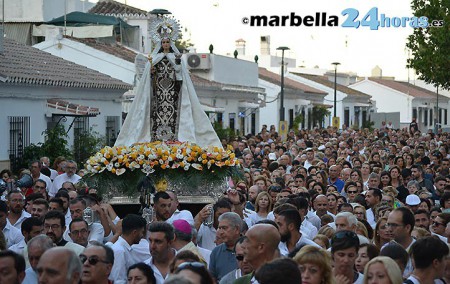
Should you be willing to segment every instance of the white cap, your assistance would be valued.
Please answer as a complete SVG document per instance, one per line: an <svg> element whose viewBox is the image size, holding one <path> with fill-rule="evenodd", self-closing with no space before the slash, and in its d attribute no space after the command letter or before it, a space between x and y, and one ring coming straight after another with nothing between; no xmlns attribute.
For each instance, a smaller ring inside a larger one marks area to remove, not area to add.
<svg viewBox="0 0 450 284"><path fill-rule="evenodd" d="M404 202L408 205L413 206L419 205L421 201L420 202L420 198L417 195L413 194L411 194L406 197L406 202Z"/></svg>
<svg viewBox="0 0 450 284"><path fill-rule="evenodd" d="M277 160L276 154L274 153L269 153L268 157L270 161L274 161Z"/></svg>

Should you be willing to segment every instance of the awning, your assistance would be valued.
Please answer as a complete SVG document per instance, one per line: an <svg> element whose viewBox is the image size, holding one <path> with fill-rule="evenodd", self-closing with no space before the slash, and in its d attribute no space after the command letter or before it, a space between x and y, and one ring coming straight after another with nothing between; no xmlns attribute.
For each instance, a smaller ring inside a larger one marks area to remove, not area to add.
<svg viewBox="0 0 450 284"><path fill-rule="evenodd" d="M47 108L50 108L52 114L71 116L87 116L94 117L100 114L99 108L95 108L81 105L75 104L59 99L47 99Z"/></svg>
<svg viewBox="0 0 450 284"><path fill-rule="evenodd" d="M114 26L112 25L98 25L94 26L66 26L66 35L76 38L96 38L109 37L113 36L113 32ZM43 24L38 26L34 25L32 35L35 36L41 36L46 37L51 36L55 37L59 34L59 29L65 29L60 26Z"/></svg>
<svg viewBox="0 0 450 284"><path fill-rule="evenodd" d="M202 106L203 111L207 112L216 113L224 113L225 111L225 109L221 107L217 107L213 106L203 103L201 103L201 108Z"/></svg>

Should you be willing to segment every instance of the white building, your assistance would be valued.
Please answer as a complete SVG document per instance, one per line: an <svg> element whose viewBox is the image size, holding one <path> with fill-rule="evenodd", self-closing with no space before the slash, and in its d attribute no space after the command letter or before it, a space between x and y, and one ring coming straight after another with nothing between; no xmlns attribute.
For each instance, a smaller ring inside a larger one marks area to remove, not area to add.
<svg viewBox="0 0 450 284"><path fill-rule="evenodd" d="M340 127L344 124L349 127L361 127L368 118L371 110L373 111L372 105L370 101L371 96L367 94L350 88L345 86L355 78L347 74L343 73L341 74L337 74L336 95L336 116L340 118ZM286 77L325 92L324 103L326 105L331 105L330 111L331 113L330 117L326 120L325 126L331 125L331 118L334 114L334 73L327 73L324 75L314 75L299 73L289 73Z"/></svg>
<svg viewBox="0 0 450 284"><path fill-rule="evenodd" d="M44 141L43 131L58 124L63 124L68 132L70 146L73 142L74 136L82 131L92 129L112 141L119 130L121 119L121 98L122 94L133 87L116 79L29 46L23 45L5 38L3 54L0 61L0 145L4 145L0 151L0 168L6 168L15 163L23 153L23 149L32 143L37 144Z"/></svg>
<svg viewBox="0 0 450 284"><path fill-rule="evenodd" d="M423 131L434 128L434 123L436 107L436 93L419 87L406 82L375 78L367 78L348 86L351 88L365 93L371 95L373 100L377 101L377 112L400 112L400 127L408 126L414 116L419 124L419 129ZM449 98L439 94L439 120L443 128L449 127L448 114L448 108Z"/></svg>
<svg viewBox="0 0 450 284"><path fill-rule="evenodd" d="M285 77L284 82L284 107L285 119L288 123L288 127L292 128L296 115L303 115L303 122L300 128L306 128L310 129L316 126L317 122L314 123L312 117L312 111L314 106L323 106L323 99L327 93L320 90ZM281 87L281 76L266 69L259 67L259 86L266 89L266 96L265 107L260 109L260 124L275 125L278 130L278 128L280 117L280 111L281 101L280 97Z"/></svg>

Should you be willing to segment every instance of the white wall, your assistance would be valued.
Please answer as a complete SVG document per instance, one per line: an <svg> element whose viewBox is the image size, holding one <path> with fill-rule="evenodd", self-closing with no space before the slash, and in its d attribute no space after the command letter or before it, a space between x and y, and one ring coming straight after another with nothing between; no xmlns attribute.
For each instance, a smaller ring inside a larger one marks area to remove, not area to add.
<svg viewBox="0 0 450 284"><path fill-rule="evenodd" d="M43 7L43 0L2 0L5 6L5 20L9 22L40 22L44 21L43 12L44 8ZM3 15L3 8L0 2L0 19Z"/></svg>
<svg viewBox="0 0 450 284"><path fill-rule="evenodd" d="M50 39L33 46L34 47L59 57L97 71L130 84L134 84L135 68L134 63L132 63L86 45L84 44L67 39L63 39L60 41L54 39ZM58 48L59 41L61 44L61 48Z"/></svg>
<svg viewBox="0 0 450 284"><path fill-rule="evenodd" d="M258 65L254 62L214 54L210 54L211 64L211 68L208 72L192 70L190 71L203 78L221 83L245 86L251 86L253 87L258 86Z"/></svg>
<svg viewBox="0 0 450 284"><path fill-rule="evenodd" d="M40 142L44 142L44 137L42 133L47 127L47 121L52 119L46 117L46 112L51 115L52 109L46 106L47 98L60 98L76 104L93 107L98 107L101 114L94 118L90 118L90 126L94 126L94 130L104 135L106 126L106 116L117 116L121 117L121 106L120 97L124 91L118 90L108 90L78 89L41 87L31 86L27 87L9 86L3 86L0 90L0 146L0 160L8 160L9 140L10 138L8 116L30 116L30 143L36 144ZM64 124L67 129L73 119L68 116L68 120ZM69 133L69 141L71 146L73 139L73 129Z"/></svg>
<svg viewBox="0 0 450 284"><path fill-rule="evenodd" d="M146 19L128 19L126 22L131 25L135 26L139 26L139 30L140 34L139 40L140 52L147 54L151 52L151 49L150 36L148 32L148 20ZM144 45L142 48L142 40Z"/></svg>
<svg viewBox="0 0 450 284"><path fill-rule="evenodd" d="M372 81L366 79L349 86L351 88L363 92L372 96L372 100L376 100L377 112L396 112L400 111L400 123L407 123L411 122L412 118L412 97L384 86Z"/></svg>

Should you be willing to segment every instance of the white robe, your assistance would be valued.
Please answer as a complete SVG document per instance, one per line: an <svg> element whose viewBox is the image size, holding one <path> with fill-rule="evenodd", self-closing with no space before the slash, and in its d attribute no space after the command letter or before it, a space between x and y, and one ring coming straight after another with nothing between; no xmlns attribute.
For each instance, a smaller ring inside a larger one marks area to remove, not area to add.
<svg viewBox="0 0 450 284"><path fill-rule="evenodd" d="M186 68L183 64L179 65L175 65L175 56L172 52L165 55L174 67L177 79L182 81L181 94L181 104L179 112L178 140L182 142L188 141L196 144L202 147L213 146L222 147L219 139L213 128L211 123L201 106L188 72ZM129 112L116 141L115 146L123 145L130 146L135 143L148 142L156 140L151 137L150 124L150 109L152 93L150 67L150 63L147 62L143 75L137 87L135 97ZM159 52L152 60L153 66L163 59L165 54Z"/></svg>

